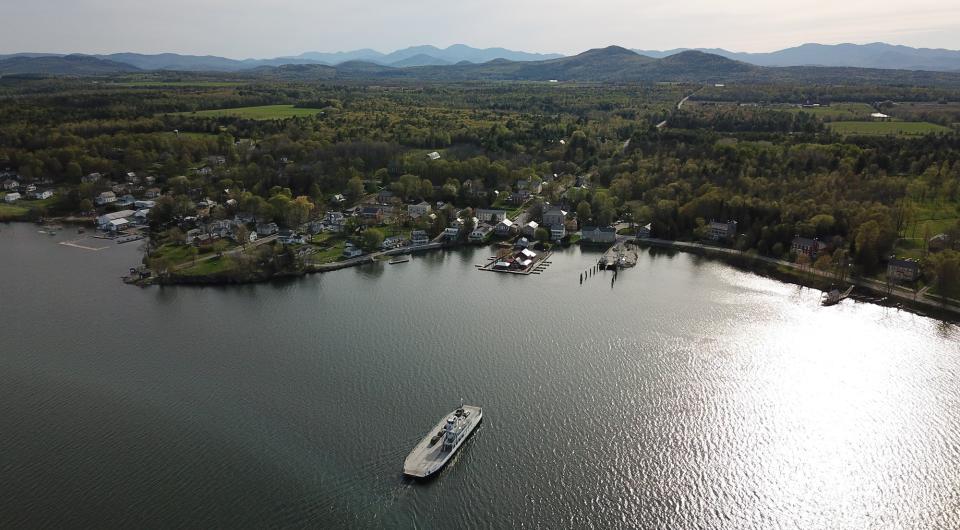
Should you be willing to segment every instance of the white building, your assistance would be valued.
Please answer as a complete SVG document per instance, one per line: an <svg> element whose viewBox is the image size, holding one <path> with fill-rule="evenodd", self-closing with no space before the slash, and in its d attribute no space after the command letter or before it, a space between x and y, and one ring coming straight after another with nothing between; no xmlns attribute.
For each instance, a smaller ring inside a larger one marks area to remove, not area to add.
<svg viewBox="0 0 960 530"><path fill-rule="evenodd" d="M408 214L410 217L417 218L429 214L432 210L431 206L427 201L422 201L421 203L408 205Z"/></svg>
<svg viewBox="0 0 960 530"><path fill-rule="evenodd" d="M97 217L96 221L98 228L105 229L109 229L112 220L125 219L136 214L135 210L123 210L106 214Z"/></svg>
<svg viewBox="0 0 960 530"><path fill-rule="evenodd" d="M20 200L21 196L20 193L16 192L9 192L11 193L7 193L4 197L4 201L7 203L13 203L19 200Z"/></svg>

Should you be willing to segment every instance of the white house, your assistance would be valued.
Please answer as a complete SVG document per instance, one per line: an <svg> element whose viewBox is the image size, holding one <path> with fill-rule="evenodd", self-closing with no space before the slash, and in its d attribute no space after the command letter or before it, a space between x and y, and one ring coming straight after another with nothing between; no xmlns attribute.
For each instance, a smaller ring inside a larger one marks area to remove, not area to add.
<svg viewBox="0 0 960 530"><path fill-rule="evenodd" d="M381 248L385 250L396 248L400 246L403 240L401 236L391 236L384 239L383 243L381 244Z"/></svg>
<svg viewBox="0 0 960 530"><path fill-rule="evenodd" d="M4 181L2 185L3 189L8 191L13 190L17 190L20 184L15 180L9 179Z"/></svg>
<svg viewBox="0 0 960 530"><path fill-rule="evenodd" d="M116 202L117 198L115 193L111 191L106 191L99 194L95 199L95 205L101 206L112 203Z"/></svg>
<svg viewBox="0 0 960 530"><path fill-rule="evenodd" d="M422 201L421 203L408 205L407 211L410 217L417 218L429 214L432 210L431 206L427 201Z"/></svg>
<svg viewBox="0 0 960 530"><path fill-rule="evenodd" d="M449 227L445 229L443 234L445 238L450 239L457 239L459 236L459 228L455 227Z"/></svg>
<svg viewBox="0 0 960 530"><path fill-rule="evenodd" d="M136 209L149 209L154 207L156 203L152 200L136 200L133 204Z"/></svg>
<svg viewBox="0 0 960 530"><path fill-rule="evenodd" d="M488 209L478 209L474 212L477 218L482 221L492 223L498 223L506 218L506 210Z"/></svg>
<svg viewBox="0 0 960 530"><path fill-rule="evenodd" d="M28 194L29 197L36 200L43 200L52 197L55 193L51 190L41 190L39 191L34 191Z"/></svg>
<svg viewBox="0 0 960 530"><path fill-rule="evenodd" d="M7 193L4 197L4 201L7 203L13 203L19 200L20 200L21 196L18 192L9 192L11 193Z"/></svg>
<svg viewBox="0 0 960 530"><path fill-rule="evenodd" d="M441 158L441 156L438 152L434 151L435 152L428 153L427 156L430 160L437 160Z"/></svg>

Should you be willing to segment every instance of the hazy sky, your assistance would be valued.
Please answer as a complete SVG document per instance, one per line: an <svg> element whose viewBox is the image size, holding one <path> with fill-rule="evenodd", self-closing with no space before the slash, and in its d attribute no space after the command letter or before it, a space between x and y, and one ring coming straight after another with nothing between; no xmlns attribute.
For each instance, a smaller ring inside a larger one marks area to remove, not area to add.
<svg viewBox="0 0 960 530"><path fill-rule="evenodd" d="M164 51L244 58L295 55L305 51L337 51L368 47L384 51L420 44L448 45L458 43L479 47L501 46L520 50L569 54L612 44L645 49L665 49L679 47L721 47L736 51L770 51L807 42L834 43L880 41L922 47L960 48L960 0L725 0L377 0L5 0L1 0L4 25L0 33L0 52L65 52L106 53L122 51L153 53Z"/></svg>

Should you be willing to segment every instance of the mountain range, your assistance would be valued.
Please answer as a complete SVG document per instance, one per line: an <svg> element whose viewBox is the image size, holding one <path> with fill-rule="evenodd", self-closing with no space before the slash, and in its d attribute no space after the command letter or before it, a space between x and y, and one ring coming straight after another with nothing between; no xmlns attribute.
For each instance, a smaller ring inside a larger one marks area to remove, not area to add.
<svg viewBox="0 0 960 530"><path fill-rule="evenodd" d="M721 48L697 48L696 50L760 66L820 66L939 71L960 71L960 51L941 49L919 48L881 43L828 45L810 43L769 53L732 52ZM640 54L656 58L665 57L689 50L684 48L664 51L650 50L632 50Z"/></svg>
<svg viewBox="0 0 960 530"><path fill-rule="evenodd" d="M563 57L559 54L541 54L497 48L479 49L460 44L443 48L428 46L414 46L386 54L370 49L331 53L317 52L307 52L294 57L281 57L269 59L246 59L240 60L208 55L203 56L168 53L154 54L122 53L89 55L94 58L122 63L143 70L201 71L208 72L237 72L267 66L276 66L288 64L315 64L334 65L357 60L376 64L400 67L452 64L465 61L479 63L497 59L516 61L535 61ZM0 56L0 62L11 58L65 57L69 55L53 54L19 53ZM0 72L8 71L0 63ZM49 58L45 63L52 64Z"/></svg>
<svg viewBox="0 0 960 530"><path fill-rule="evenodd" d="M147 71L165 71L228 72L232 75L305 80L330 79L383 79L435 81L510 80L524 81L651 82L807 82L895 84L914 84L960 86L960 70L933 70L889 69L898 62L887 60L885 69L853 65L875 64L876 60L867 61L868 52L886 49L887 45L873 46L840 45L833 47L806 45L772 54L749 54L753 62L766 62L763 66L738 59L739 55L721 50L676 50L642 53L617 46L594 49L572 56L544 56L495 48L483 50L458 45L443 49L427 46L409 48L388 54L367 50L330 54L308 53L297 57L241 61L212 56L189 56L174 54L147 55L127 53L104 55L78 55L22 54L0 57L0 74L93 75ZM823 53L824 49L848 51L849 46L854 46L846 60L841 53ZM941 50L938 56L946 62L952 52ZM828 56L817 65L814 58ZM903 51L898 57L910 55ZM851 59L856 53L861 59Z"/></svg>

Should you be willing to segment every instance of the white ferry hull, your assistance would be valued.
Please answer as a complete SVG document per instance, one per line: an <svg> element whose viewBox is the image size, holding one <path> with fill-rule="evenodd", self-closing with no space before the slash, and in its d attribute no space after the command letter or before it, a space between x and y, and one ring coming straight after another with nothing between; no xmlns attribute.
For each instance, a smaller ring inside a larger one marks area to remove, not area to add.
<svg viewBox="0 0 960 530"><path fill-rule="evenodd" d="M469 422L464 429L463 433L451 449L447 451L443 450L443 441L442 437L431 446L430 443L435 435L443 431L447 420L453 413L446 415L409 454L404 463L404 474L411 477L420 478L430 477L442 469L452 458L475 430L482 420L482 408L473 406L465 406L461 408L466 412L469 412L468 418Z"/></svg>

